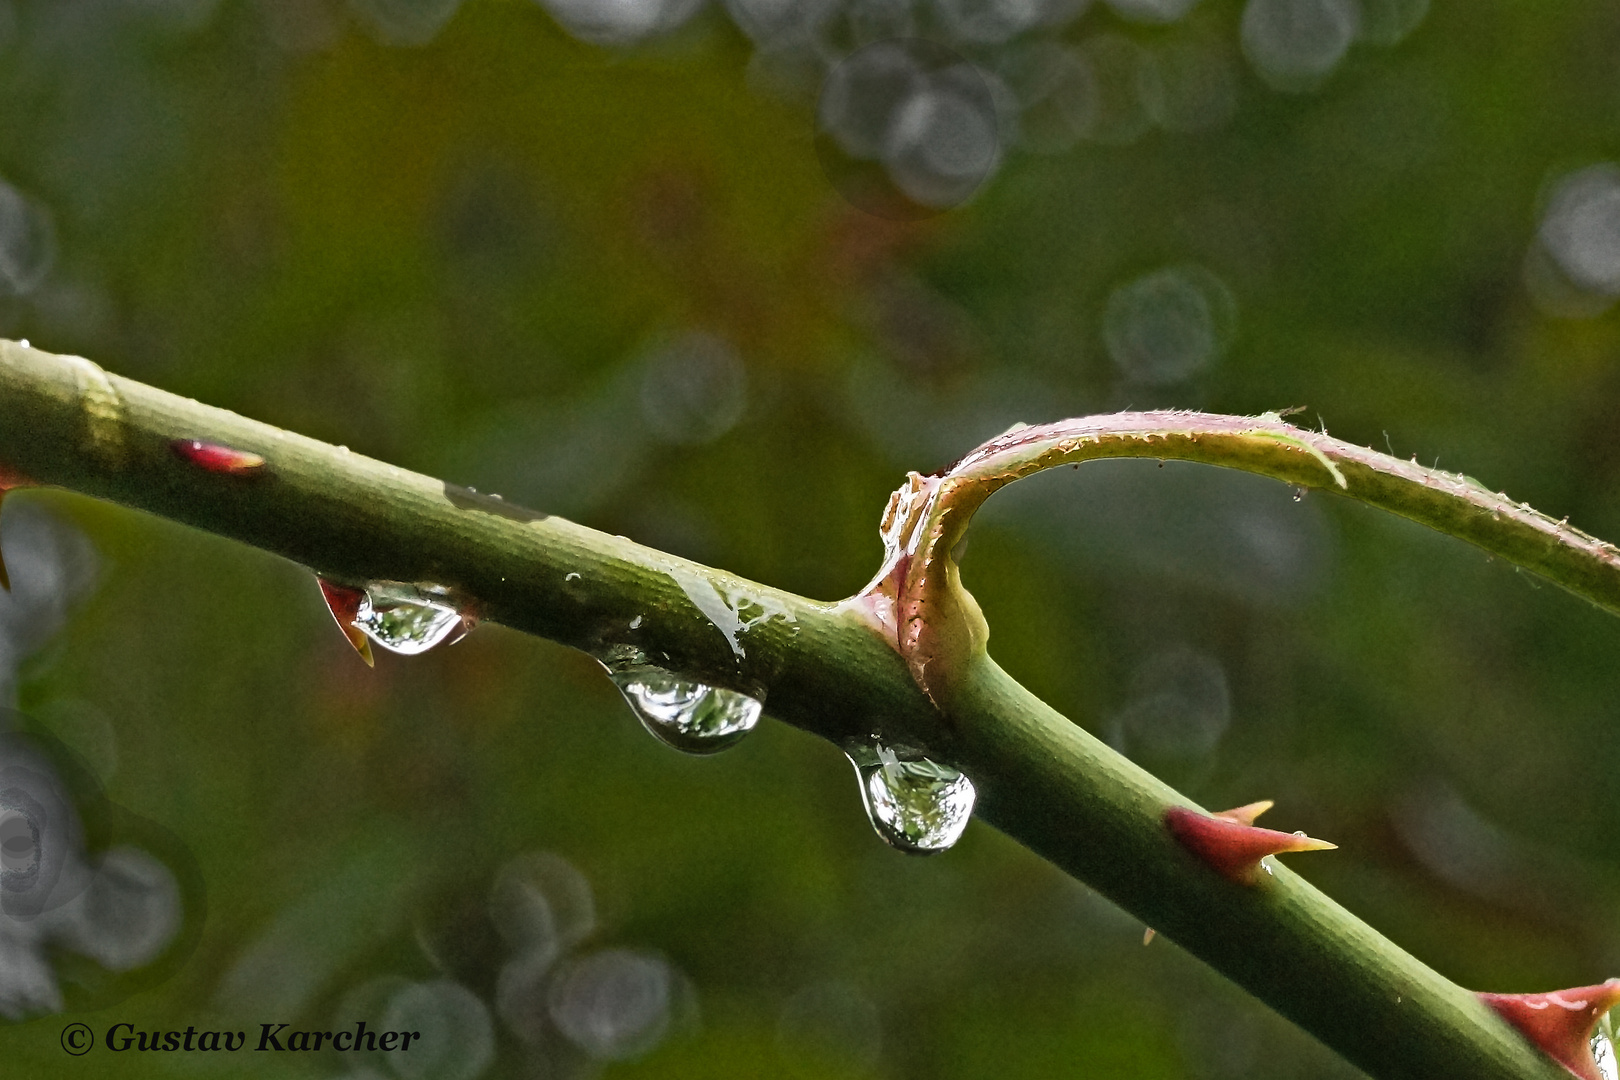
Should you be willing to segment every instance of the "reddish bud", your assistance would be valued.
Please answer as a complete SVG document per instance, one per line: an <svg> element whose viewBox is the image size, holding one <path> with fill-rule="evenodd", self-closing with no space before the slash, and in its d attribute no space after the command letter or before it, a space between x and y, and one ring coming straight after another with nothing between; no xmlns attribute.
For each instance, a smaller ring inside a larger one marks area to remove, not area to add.
<svg viewBox="0 0 1620 1080"><path fill-rule="evenodd" d="M1288 833L1255 827L1250 823L1273 804L1269 801L1263 801L1211 815L1179 807L1166 811L1165 822L1173 836L1187 849L1226 878L1241 884L1253 884L1258 881L1264 857L1283 853L1335 849L1336 845L1297 833Z"/></svg>
<svg viewBox="0 0 1620 1080"><path fill-rule="evenodd" d="M357 624L361 603L368 598L364 590L337 584L317 575L317 581L328 608L349 642L368 666L375 666L369 640Z"/></svg>
<svg viewBox="0 0 1620 1080"><path fill-rule="evenodd" d="M1609 979L1603 984L1536 994L1506 994L1478 993L1478 997L1540 1049L1582 1080L1604 1080L1591 1050L1591 1037L1600 1018L1620 1000L1620 979Z"/></svg>
<svg viewBox="0 0 1620 1080"><path fill-rule="evenodd" d="M260 455L198 440L178 439L170 442L171 449L180 457L208 471L229 474L245 474L260 469L265 463L265 459Z"/></svg>

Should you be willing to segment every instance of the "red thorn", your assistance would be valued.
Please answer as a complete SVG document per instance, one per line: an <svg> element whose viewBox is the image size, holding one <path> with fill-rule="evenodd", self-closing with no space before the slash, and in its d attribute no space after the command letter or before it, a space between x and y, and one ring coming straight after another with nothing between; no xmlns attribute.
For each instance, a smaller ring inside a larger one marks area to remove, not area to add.
<svg viewBox="0 0 1620 1080"><path fill-rule="evenodd" d="M238 475L252 472L261 468L266 460L260 455L220 445L196 440L178 439L170 442L171 449L180 457L210 472Z"/></svg>
<svg viewBox="0 0 1620 1080"><path fill-rule="evenodd" d="M368 666L375 666L369 640L356 624L361 604L366 598L365 590L337 584L317 575L317 581L329 610L352 646Z"/></svg>
<svg viewBox="0 0 1620 1080"><path fill-rule="evenodd" d="M1478 997L1540 1049L1582 1080L1604 1080L1591 1051L1590 1040L1599 1019L1620 1000L1620 979L1611 978L1602 984L1537 994L1508 994L1478 993Z"/></svg>
<svg viewBox="0 0 1620 1080"><path fill-rule="evenodd" d="M1336 845L1297 833L1288 833L1255 827L1250 822L1272 804L1268 800L1212 815L1174 806L1165 813L1165 822L1173 836L1187 849L1225 877L1240 884L1253 884L1258 881L1263 857L1282 853L1334 849Z"/></svg>

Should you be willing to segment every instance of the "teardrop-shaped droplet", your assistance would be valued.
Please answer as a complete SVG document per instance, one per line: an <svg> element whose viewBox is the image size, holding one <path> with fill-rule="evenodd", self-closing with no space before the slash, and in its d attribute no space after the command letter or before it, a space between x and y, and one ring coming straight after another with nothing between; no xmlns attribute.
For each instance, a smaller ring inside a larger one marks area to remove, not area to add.
<svg viewBox="0 0 1620 1080"><path fill-rule="evenodd" d="M849 743L844 750L857 771L863 803L874 829L884 841L903 852L925 854L943 851L957 843L971 816L976 796L974 784L958 770L930 759L918 751L878 744Z"/></svg>
<svg viewBox="0 0 1620 1080"><path fill-rule="evenodd" d="M476 625L477 617L456 607L445 588L396 582L372 582L361 588L340 584L317 575L322 594L335 620L366 663L372 665L370 641L403 655L417 655L447 640L458 640Z"/></svg>
<svg viewBox="0 0 1620 1080"><path fill-rule="evenodd" d="M650 663L640 650L616 645L598 658L646 729L666 745L690 754L711 754L732 746L757 725L763 702L757 697L691 680Z"/></svg>
<svg viewBox="0 0 1620 1080"><path fill-rule="evenodd" d="M450 601L444 590L396 582L373 582L365 587L366 598L360 605L353 623L373 641L391 651L405 655L417 655L443 642L459 629L465 632L471 622Z"/></svg>

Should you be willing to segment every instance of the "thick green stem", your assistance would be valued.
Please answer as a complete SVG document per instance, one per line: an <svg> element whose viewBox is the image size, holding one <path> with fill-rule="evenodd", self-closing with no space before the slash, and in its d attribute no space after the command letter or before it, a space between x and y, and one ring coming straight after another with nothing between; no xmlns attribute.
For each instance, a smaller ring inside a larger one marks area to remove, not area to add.
<svg viewBox="0 0 1620 1080"><path fill-rule="evenodd" d="M983 655L952 704L949 725L914 683L903 660L858 605L818 604L410 472L105 373L94 364L0 341L0 467L33 481L105 498L243 541L341 579L433 582L450 588L484 618L581 648L632 643L679 671L744 690L765 686L772 715L837 742L875 730L925 747L962 768L980 787L980 815L1210 963L1378 1078L1556 1080L1569 1076L1463 989L1430 970L1283 867L1257 887L1237 886L1198 862L1168 836L1162 814L1185 799L1034 698ZM1321 454L1338 463L1352 495L1473 541L1611 609L1620 609L1620 573L1613 550L1471 483L1277 424L1187 413L1089 418L1086 435L1063 454L1178 457L1258 471L1301 486L1331 483ZM215 442L264 456L264 468L240 475L204 471L171 451L176 438ZM724 634L705 610L738 613ZM996 464L994 445L979 461L992 471L1023 468Z"/></svg>

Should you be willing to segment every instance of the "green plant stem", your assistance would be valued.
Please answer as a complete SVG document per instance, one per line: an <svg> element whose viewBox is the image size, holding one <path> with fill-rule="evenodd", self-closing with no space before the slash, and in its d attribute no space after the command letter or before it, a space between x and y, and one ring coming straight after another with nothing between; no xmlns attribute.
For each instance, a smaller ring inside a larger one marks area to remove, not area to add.
<svg viewBox="0 0 1620 1080"><path fill-rule="evenodd" d="M1430 970L1283 867L1257 887L1236 886L1205 867L1174 842L1161 823L1166 807L1192 804L1026 692L983 655L946 723L913 682L895 648L851 607L817 603L403 470L106 373L88 362L0 341L0 469L119 503L252 544L339 579L435 582L449 588L483 618L587 650L612 642L634 644L677 671L737 689L766 691L773 716L836 742L873 731L921 745L963 769L980 788L980 816L1083 881L1229 976L1377 1078L1567 1080L1568 1073L1535 1050L1468 992ZM1318 456L1297 445L1303 439L1342 468L1351 495L1472 541L1611 609L1620 608L1620 574L1613 549L1462 480L1305 432L1256 434L1256 420L1176 414L1173 432L1163 413L1088 418L1090 456L1180 457L1261 472L1301 486L1332 483ZM260 454L267 462L256 474L232 475L204 471L171 451L174 439L198 439ZM775 612L729 640L693 599L724 598L745 613Z"/></svg>

